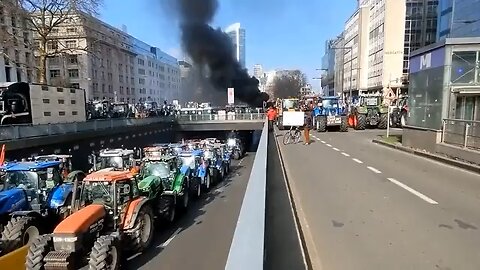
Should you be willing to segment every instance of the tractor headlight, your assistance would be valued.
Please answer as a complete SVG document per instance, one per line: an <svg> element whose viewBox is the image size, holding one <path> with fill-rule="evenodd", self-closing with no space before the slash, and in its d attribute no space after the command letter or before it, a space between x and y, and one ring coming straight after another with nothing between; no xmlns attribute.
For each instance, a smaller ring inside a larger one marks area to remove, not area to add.
<svg viewBox="0 0 480 270"><path fill-rule="evenodd" d="M227 141L227 145L231 147L237 146L236 145L236 140L234 139L228 139Z"/></svg>
<svg viewBox="0 0 480 270"><path fill-rule="evenodd" d="M62 251L73 252L77 250L78 237L74 236L55 236L54 238L53 236L54 247L56 251Z"/></svg>

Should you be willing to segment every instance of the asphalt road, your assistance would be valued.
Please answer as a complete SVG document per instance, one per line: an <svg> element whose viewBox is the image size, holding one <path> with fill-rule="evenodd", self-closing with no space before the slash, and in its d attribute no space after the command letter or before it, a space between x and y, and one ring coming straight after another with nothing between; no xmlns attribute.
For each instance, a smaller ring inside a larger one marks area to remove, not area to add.
<svg viewBox="0 0 480 270"><path fill-rule="evenodd" d="M211 192L205 195L191 206L190 210L169 228L158 234L152 247L145 253L130 259L125 269L155 270L159 269L166 270L170 269L181 270L193 269L198 270L209 270L224 269L237 221L254 158L256 153L249 153L242 160L233 162L232 172L227 180L213 188Z"/></svg>
<svg viewBox="0 0 480 270"><path fill-rule="evenodd" d="M295 199L312 264L321 270L378 269L423 269L463 270L480 269L480 176L472 173L372 143L372 139L386 131L368 130L361 131L317 133L313 130L312 144L308 146L302 144L281 146L285 166Z"/></svg>

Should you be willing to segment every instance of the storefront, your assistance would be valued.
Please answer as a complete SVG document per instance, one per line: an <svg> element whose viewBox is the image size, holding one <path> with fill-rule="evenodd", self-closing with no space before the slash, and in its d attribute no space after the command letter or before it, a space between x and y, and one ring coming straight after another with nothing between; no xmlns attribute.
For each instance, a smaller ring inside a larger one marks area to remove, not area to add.
<svg viewBox="0 0 480 270"><path fill-rule="evenodd" d="M438 143L448 140L448 144L455 145L471 149L480 148L480 125L472 121L480 121L480 38L456 38L445 40L413 52L410 59L409 115L407 121L408 125L404 130L403 145L423 149L433 152L439 152Z"/></svg>

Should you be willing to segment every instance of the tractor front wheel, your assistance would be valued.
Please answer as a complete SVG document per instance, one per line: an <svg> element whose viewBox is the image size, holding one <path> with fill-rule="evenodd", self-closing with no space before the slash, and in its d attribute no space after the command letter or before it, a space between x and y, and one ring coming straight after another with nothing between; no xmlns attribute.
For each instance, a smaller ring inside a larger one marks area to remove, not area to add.
<svg viewBox="0 0 480 270"><path fill-rule="evenodd" d="M152 209L148 206L143 206L137 216L135 222L133 229L131 233L133 238L134 250L136 252L141 252L150 246L153 238L154 226L154 217Z"/></svg>
<svg viewBox="0 0 480 270"><path fill-rule="evenodd" d="M320 132L325 132L326 130L327 125L327 121L326 117L319 117L317 120L317 127L318 127L317 131Z"/></svg>
<svg viewBox="0 0 480 270"><path fill-rule="evenodd" d="M378 128L381 129L386 129L387 127L388 115L386 114L380 114L380 120L378 124Z"/></svg>
<svg viewBox="0 0 480 270"><path fill-rule="evenodd" d="M2 240L5 242L3 252L7 253L19 248L28 243L40 235L40 226L37 219L33 217L27 216L19 216L11 219L4 228L2 235Z"/></svg>
<svg viewBox="0 0 480 270"><path fill-rule="evenodd" d="M89 262L89 270L103 270L105 269L116 270L120 269L121 260L120 258L121 254L121 250L118 239L110 235L105 236L100 236L95 242L90 255Z"/></svg>
<svg viewBox="0 0 480 270"><path fill-rule="evenodd" d="M52 235L41 235L33 240L30 246L27 254L25 266L27 270L33 270L44 269L44 258L53 248Z"/></svg>
<svg viewBox="0 0 480 270"><path fill-rule="evenodd" d="M354 128L357 130L365 130L366 126L366 115L362 114L358 114L356 117L356 124Z"/></svg>
<svg viewBox="0 0 480 270"><path fill-rule="evenodd" d="M343 132L348 132L348 120L346 116L342 116L341 118L341 122L340 131Z"/></svg>

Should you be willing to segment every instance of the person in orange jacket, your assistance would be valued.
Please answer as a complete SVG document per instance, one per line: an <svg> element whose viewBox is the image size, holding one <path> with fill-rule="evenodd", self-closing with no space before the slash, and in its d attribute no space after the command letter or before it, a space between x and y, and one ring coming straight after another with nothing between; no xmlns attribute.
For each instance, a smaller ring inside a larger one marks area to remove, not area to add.
<svg viewBox="0 0 480 270"><path fill-rule="evenodd" d="M276 110L272 107L270 107L267 112L268 123L268 127L269 131L272 131L273 129L273 124L276 119L277 115L277 114Z"/></svg>

